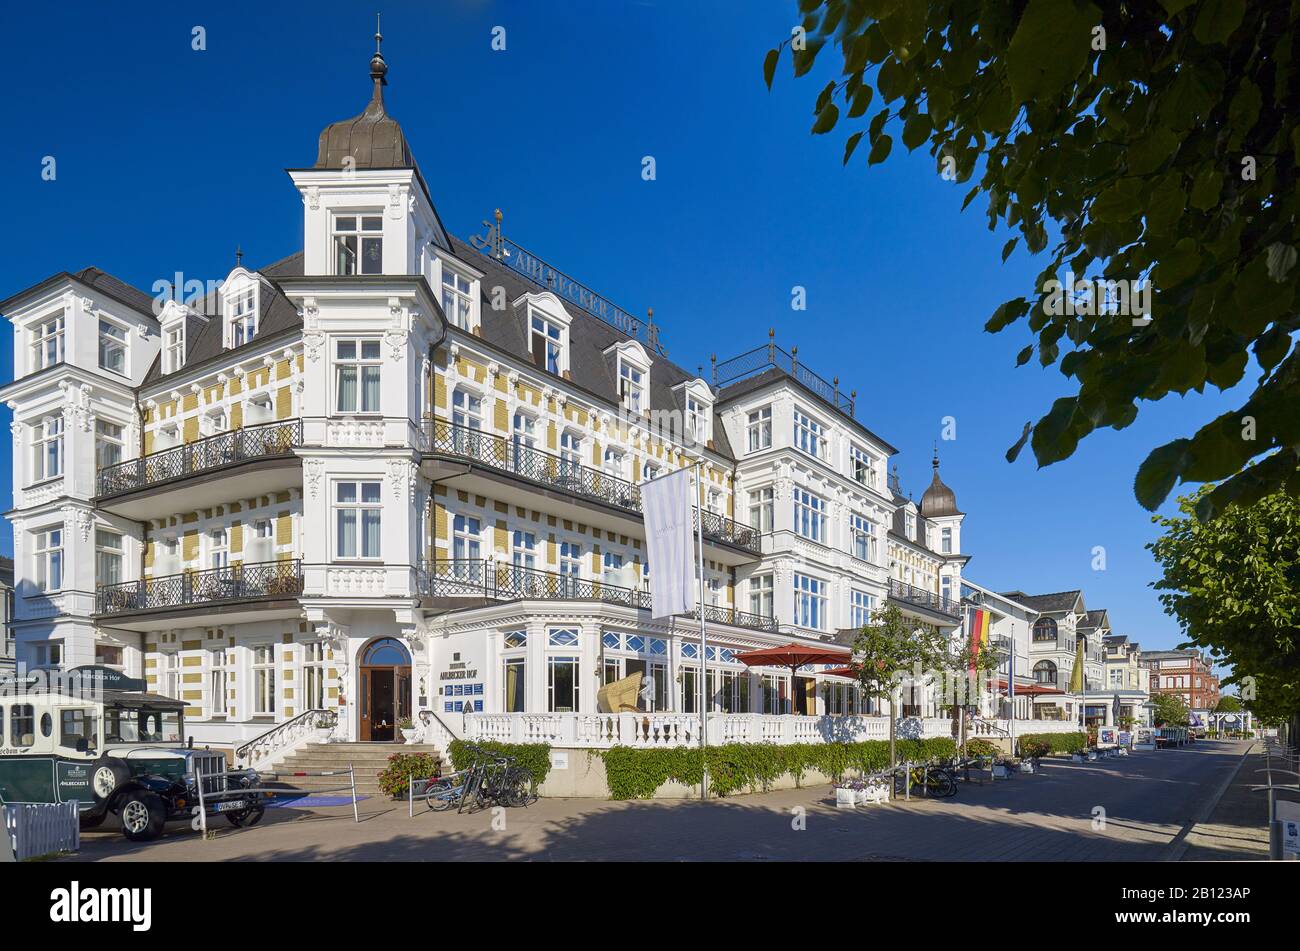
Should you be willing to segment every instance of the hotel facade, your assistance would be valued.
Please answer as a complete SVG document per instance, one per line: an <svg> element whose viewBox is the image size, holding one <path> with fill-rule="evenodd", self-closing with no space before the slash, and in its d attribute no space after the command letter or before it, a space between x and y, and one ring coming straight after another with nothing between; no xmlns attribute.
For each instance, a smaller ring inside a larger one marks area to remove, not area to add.
<svg viewBox="0 0 1300 951"><path fill-rule="evenodd" d="M197 742L241 750L286 750L322 710L337 714L336 738L394 742L407 719L427 743L469 736L580 746L698 742L701 695L712 714L709 741L816 739L826 717L854 717L858 736L884 737L888 730L848 677L742 665L737 653L792 643L825 646L891 603L916 622L959 636L974 598L988 603L1017 651L1017 682L1030 683L1032 607L966 582L961 513L934 460L931 483L917 503L902 492L890 444L858 419L873 410L760 331L751 349L692 374L669 360L654 323L625 313L504 236L500 214L467 243L445 230L405 136L384 106L387 66L378 51L371 62L372 98L362 113L322 131L314 166L288 170L303 205L303 251L257 269L240 264L208 295L148 294L95 269L56 274L0 303L15 332L14 381L2 389L13 415L16 659L28 666L110 665L187 704L187 730ZM652 620L639 486L682 467L701 473L696 512L706 562L696 615ZM603 715L599 687L638 672L644 685L635 718ZM923 719L939 713L929 700L905 712ZM990 700L989 715L1007 715L1009 704Z"/></svg>

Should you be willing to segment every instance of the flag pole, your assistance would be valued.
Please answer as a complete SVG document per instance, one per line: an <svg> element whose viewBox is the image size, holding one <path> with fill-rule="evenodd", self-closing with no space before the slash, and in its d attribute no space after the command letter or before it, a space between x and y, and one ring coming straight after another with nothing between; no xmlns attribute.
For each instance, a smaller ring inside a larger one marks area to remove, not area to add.
<svg viewBox="0 0 1300 951"><path fill-rule="evenodd" d="M697 609L700 622L700 654L701 662L700 697L700 716L701 720L700 739L702 759L701 800L707 799L707 714L708 688L707 641L704 606L705 584L702 528L704 495L701 473L701 462L697 460L695 464L697 527L697 555L699 586Z"/></svg>

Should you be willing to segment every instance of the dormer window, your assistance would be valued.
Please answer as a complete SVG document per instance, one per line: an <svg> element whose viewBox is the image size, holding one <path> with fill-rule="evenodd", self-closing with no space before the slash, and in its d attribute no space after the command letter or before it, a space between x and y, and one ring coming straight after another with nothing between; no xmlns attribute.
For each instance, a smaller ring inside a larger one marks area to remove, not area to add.
<svg viewBox="0 0 1300 951"><path fill-rule="evenodd" d="M126 363L128 330L107 320L100 319L98 323L98 362L100 368L122 375L126 374Z"/></svg>
<svg viewBox="0 0 1300 951"><path fill-rule="evenodd" d="M701 443L707 443L711 437L711 405L689 394L686 398L686 436L689 441Z"/></svg>
<svg viewBox="0 0 1300 951"><path fill-rule="evenodd" d="M64 315L61 313L34 326L32 330L33 339L31 348L32 360L32 372L39 371L63 362L64 358Z"/></svg>
<svg viewBox="0 0 1300 951"><path fill-rule="evenodd" d="M334 218L335 273L340 276L381 274L383 259L383 215L341 215Z"/></svg>
<svg viewBox="0 0 1300 951"><path fill-rule="evenodd" d="M624 360L620 359L619 366L619 395L621 406L631 413L639 415L643 412L645 401L644 373Z"/></svg>
<svg viewBox="0 0 1300 951"><path fill-rule="evenodd" d="M535 364L550 373L558 375L562 372L563 348L563 329L557 324L542 317L534 315L531 319L530 342L530 351Z"/></svg>
<svg viewBox="0 0 1300 951"><path fill-rule="evenodd" d="M909 512L905 516L905 534L909 541L916 541L916 518L913 513Z"/></svg>
<svg viewBox="0 0 1300 951"><path fill-rule="evenodd" d="M184 323L182 322L163 330L163 374L175 373L184 367L184 350L185 342Z"/></svg>
<svg viewBox="0 0 1300 951"><path fill-rule="evenodd" d="M472 300L472 284L470 280L452 270L444 263L441 268L442 290L442 307L449 322L463 330L471 330Z"/></svg>
<svg viewBox="0 0 1300 951"><path fill-rule="evenodd" d="M251 287L230 298L230 347L239 347L249 342L255 337L257 329L257 291L255 287Z"/></svg>

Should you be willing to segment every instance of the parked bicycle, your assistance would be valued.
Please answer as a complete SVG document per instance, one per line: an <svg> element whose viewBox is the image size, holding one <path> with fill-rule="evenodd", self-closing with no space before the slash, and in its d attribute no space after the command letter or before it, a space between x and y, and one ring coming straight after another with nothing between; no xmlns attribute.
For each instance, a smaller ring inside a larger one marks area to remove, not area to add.
<svg viewBox="0 0 1300 951"><path fill-rule="evenodd" d="M957 780L949 767L928 763L922 764L903 764L896 768L893 773L896 794L919 789L920 795L930 798L949 798L957 793Z"/></svg>
<svg viewBox="0 0 1300 951"><path fill-rule="evenodd" d="M517 764L513 757L502 756L477 746L467 744L466 748L473 758L468 768L445 777L433 777L425 784L424 795L427 807L433 811L445 811L455 804L458 812L474 812L489 805L526 806L537 800L531 770Z"/></svg>

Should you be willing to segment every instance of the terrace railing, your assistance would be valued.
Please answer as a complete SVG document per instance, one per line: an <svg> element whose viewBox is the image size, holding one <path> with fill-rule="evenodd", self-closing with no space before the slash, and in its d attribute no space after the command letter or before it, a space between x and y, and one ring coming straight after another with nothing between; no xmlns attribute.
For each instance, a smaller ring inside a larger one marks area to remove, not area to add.
<svg viewBox="0 0 1300 951"><path fill-rule="evenodd" d="M652 608L652 599L649 591L564 574L483 559L439 559L422 563L417 583L421 594L431 597L480 597L491 600L591 600L643 609ZM777 619L722 606L704 605L704 617L707 622L751 628L775 633L779 631ZM692 615L699 618L698 608Z"/></svg>
<svg viewBox="0 0 1300 951"><path fill-rule="evenodd" d="M909 585L891 578L889 581L888 598L915 606L922 607L948 615L956 619L960 619L960 610L958 601Z"/></svg>
<svg viewBox="0 0 1300 951"><path fill-rule="evenodd" d="M261 598L295 597L301 594L303 585L302 569L300 559L251 563L240 563L218 568L172 574L133 581L98 586L96 593L96 613L103 615L112 615L162 608L175 608Z"/></svg>
<svg viewBox="0 0 1300 951"><path fill-rule="evenodd" d="M797 347L788 352L770 340L768 344L713 365L713 383L715 387L721 387L772 368L780 369L830 405L852 417L855 409L856 391L851 391L846 395L840 389L838 377L829 382L798 360Z"/></svg>
<svg viewBox="0 0 1300 951"><path fill-rule="evenodd" d="M642 513L641 492L636 484L573 460L517 442L505 437L443 420L426 418L423 431L424 450L428 452L446 454L465 459L591 500L603 503L637 516ZM761 540L759 531L720 514L703 511L703 536L713 541L761 554ZM696 518L702 517L697 507Z"/></svg>
<svg viewBox="0 0 1300 951"><path fill-rule="evenodd" d="M101 468L97 471L97 496L107 496L129 491L195 474L236 462L289 454L302 443L302 423L295 419L250 426L226 432Z"/></svg>

